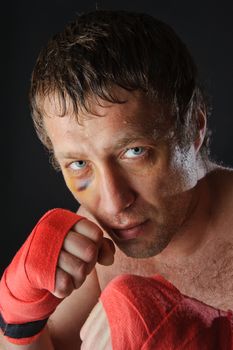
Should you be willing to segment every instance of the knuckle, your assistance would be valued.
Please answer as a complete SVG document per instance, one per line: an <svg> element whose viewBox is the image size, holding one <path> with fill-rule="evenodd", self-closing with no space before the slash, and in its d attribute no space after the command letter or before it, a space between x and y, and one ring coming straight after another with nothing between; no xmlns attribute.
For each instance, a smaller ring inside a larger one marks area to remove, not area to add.
<svg viewBox="0 0 233 350"><path fill-rule="evenodd" d="M98 226L95 225L92 229L92 239L96 242L100 241L102 239L103 235L102 231L101 230Z"/></svg>
<svg viewBox="0 0 233 350"><path fill-rule="evenodd" d="M90 262L97 259L98 249L96 245L92 243L89 243L85 250L85 260L86 262Z"/></svg>
<svg viewBox="0 0 233 350"><path fill-rule="evenodd" d="M58 277L56 282L56 286L55 293L60 297L65 297L69 295L72 292L73 288L71 277L67 273L63 272L61 273L60 273Z"/></svg>
<svg viewBox="0 0 233 350"><path fill-rule="evenodd" d="M83 283L86 278L87 274L87 267L85 263L83 262L84 263L80 263L78 267L76 269L73 276L75 283L76 287L77 285L79 286Z"/></svg>
<svg viewBox="0 0 233 350"><path fill-rule="evenodd" d="M62 267L63 264L66 264L68 259L67 260L67 255L64 250L61 250L58 260L58 266L61 267Z"/></svg>
<svg viewBox="0 0 233 350"><path fill-rule="evenodd" d="M72 231L69 231L64 240L63 245L62 247L64 248L62 249L66 249L67 246L68 248L70 244L71 246L74 240L74 235Z"/></svg>
<svg viewBox="0 0 233 350"><path fill-rule="evenodd" d="M83 263L78 260L80 259L73 257L75 258L70 259L69 267L72 272L72 275L76 276L77 274L78 276L78 272L81 268L83 264L81 264Z"/></svg>
<svg viewBox="0 0 233 350"><path fill-rule="evenodd" d="M92 271L95 266L95 262L93 263L87 263L86 266L86 275L89 275Z"/></svg>
<svg viewBox="0 0 233 350"><path fill-rule="evenodd" d="M58 266L62 268L62 270L69 274L71 278L77 282L77 281L81 281L82 282L85 278L87 274L87 264L79 258L75 257L68 253L63 251L60 255L59 264ZM64 284L68 283L65 279L63 282Z"/></svg>
<svg viewBox="0 0 233 350"><path fill-rule="evenodd" d="M88 237L92 240L96 242L100 241L102 239L103 235L103 233L99 226L98 226L93 222L87 219L84 219L80 221L74 226L74 229L75 231L80 233L84 233L84 235Z"/></svg>

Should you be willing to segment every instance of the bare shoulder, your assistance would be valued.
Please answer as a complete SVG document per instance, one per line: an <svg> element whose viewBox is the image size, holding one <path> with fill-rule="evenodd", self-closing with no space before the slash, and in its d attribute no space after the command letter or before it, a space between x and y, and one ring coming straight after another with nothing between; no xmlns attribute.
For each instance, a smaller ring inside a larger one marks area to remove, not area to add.
<svg viewBox="0 0 233 350"><path fill-rule="evenodd" d="M233 217L232 213L233 209L233 169L224 167L218 166L208 173L207 178L211 192L212 200L215 204L216 210L216 217L227 222L233 222Z"/></svg>
<svg viewBox="0 0 233 350"><path fill-rule="evenodd" d="M76 290L68 297L64 299L50 318L48 324L51 336L53 340L54 345L56 349L78 349L81 343L79 333L80 330L92 309L98 301L100 293L100 289L98 280L95 268L80 288Z"/></svg>
<svg viewBox="0 0 233 350"><path fill-rule="evenodd" d="M210 170L207 176L208 180L217 186L216 190L217 189L225 191L227 189L233 192L233 168L216 165Z"/></svg>

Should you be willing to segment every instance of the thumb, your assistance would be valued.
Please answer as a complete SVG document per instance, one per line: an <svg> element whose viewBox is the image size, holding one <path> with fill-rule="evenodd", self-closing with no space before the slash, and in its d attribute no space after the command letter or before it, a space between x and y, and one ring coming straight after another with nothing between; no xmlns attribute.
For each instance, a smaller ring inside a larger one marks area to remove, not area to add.
<svg viewBox="0 0 233 350"><path fill-rule="evenodd" d="M99 252L97 261L102 265L109 266L107 265L112 265L114 261L115 247L114 243L109 239L104 237L102 241L102 244L99 249Z"/></svg>

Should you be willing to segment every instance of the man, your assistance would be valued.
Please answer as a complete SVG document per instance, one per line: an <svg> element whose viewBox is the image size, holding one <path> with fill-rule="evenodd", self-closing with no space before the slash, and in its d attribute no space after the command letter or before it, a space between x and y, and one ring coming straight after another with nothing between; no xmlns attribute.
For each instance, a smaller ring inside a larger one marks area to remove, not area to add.
<svg viewBox="0 0 233 350"><path fill-rule="evenodd" d="M97 304L81 332L84 349L94 343L97 349L114 346L110 339L115 336L108 302L113 296L110 282L123 293L124 298L139 290L145 306L150 297L146 294L147 286L157 280L153 295L162 289L161 306L166 295L188 296L207 308L213 308L230 330L231 315L226 312L233 307L233 240L232 236L233 176L232 171L214 164L208 157L207 106L203 93L198 85L196 67L186 47L170 27L148 15L123 12L96 11L81 15L61 33L54 36L40 54L33 72L30 97L34 122L39 138L53 155L54 163L62 172L67 186L80 204L78 215L62 209L51 210L41 219L2 277L0 292L1 298L1 325L5 336L2 341L6 349L77 349L81 342L79 332L105 286L101 304ZM131 277L119 281L114 277L136 275L144 279L139 283L135 278L131 289ZM208 316L208 328L212 327L216 316ZM165 341L166 334L162 334L159 341ZM228 347L232 332L228 333ZM112 333L108 330L107 317Z"/></svg>

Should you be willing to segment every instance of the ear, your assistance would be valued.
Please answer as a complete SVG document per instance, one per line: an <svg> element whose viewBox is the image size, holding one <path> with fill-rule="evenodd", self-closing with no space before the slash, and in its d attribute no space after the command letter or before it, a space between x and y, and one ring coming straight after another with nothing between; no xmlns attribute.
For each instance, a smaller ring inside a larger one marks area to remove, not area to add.
<svg viewBox="0 0 233 350"><path fill-rule="evenodd" d="M203 143L205 137L207 124L206 112L203 109L199 108L197 112L197 119L196 124L197 122L197 135L194 142L194 147L197 154Z"/></svg>

